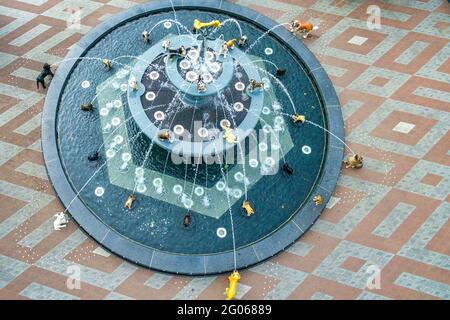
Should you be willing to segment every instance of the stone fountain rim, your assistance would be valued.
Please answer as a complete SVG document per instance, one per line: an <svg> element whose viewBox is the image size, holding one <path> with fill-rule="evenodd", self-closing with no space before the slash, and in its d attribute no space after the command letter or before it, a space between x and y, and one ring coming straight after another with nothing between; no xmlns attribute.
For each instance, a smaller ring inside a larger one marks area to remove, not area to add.
<svg viewBox="0 0 450 320"><path fill-rule="evenodd" d="M48 175L57 196L66 208L70 203L70 214L83 230L108 250L125 259L145 267L169 273L195 275L220 274L234 269L233 251L218 254L202 255L188 255L163 252L136 242L121 235L98 219L96 215L77 197L65 173L58 149L56 125L58 107L68 76L76 65L78 59L72 59L60 65L49 88L43 109L41 133L43 156ZM286 249L308 230L317 219L328 201L337 183L343 157L344 145L327 134L327 150L321 176L306 202L289 221L257 243L240 248L236 252L239 270L263 261ZM91 30L71 49L66 58L77 58L82 56L98 42L107 33L128 22L150 14L174 9L193 9L210 11L230 15L251 23L262 29L267 30L277 25L275 21L253 10L222 0L161 0L136 6L110 18ZM333 86L325 71L316 58L302 42L281 26L270 33L290 49L304 65L313 79L321 96L328 125L328 130L344 141L344 125L339 101ZM316 206L311 198L316 194L321 194L324 200L322 205Z"/></svg>

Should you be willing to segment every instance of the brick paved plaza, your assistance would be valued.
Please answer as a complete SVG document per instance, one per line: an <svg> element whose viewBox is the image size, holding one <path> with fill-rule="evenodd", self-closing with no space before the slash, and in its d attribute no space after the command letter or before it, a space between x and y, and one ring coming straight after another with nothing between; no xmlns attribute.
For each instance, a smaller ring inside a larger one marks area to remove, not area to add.
<svg viewBox="0 0 450 320"><path fill-rule="evenodd" d="M295 19L312 21L320 28L303 42L318 58L330 76L340 100L344 117L346 142L366 159L362 170L343 169L336 190L320 218L306 234L284 252L256 266L242 271L237 294L238 299L450 299L450 66L450 4L444 0L239 0L234 2L265 14L280 23ZM109 253L87 235L72 221L61 231L53 231L54 214L64 209L55 195L46 173L41 150L40 129L45 90L36 90L35 78L45 62L56 63L64 58L71 46L92 28L113 15L146 0L0 0L0 299L224 299L224 291L228 284L226 275L199 277L175 276L139 267ZM381 28L368 28L370 5L381 7ZM71 10L76 7L81 8L81 28L66 28ZM80 271L81 287L72 289L66 283L78 266ZM380 270L380 288L371 288L366 285L374 270Z"/></svg>

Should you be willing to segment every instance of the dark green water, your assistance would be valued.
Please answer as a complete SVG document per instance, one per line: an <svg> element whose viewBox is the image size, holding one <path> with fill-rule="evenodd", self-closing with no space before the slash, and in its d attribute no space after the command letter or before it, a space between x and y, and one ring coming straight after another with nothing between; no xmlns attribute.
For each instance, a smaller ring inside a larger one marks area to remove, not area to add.
<svg viewBox="0 0 450 320"><path fill-rule="evenodd" d="M124 236L153 248L174 253L197 254L215 253L232 250L230 216L228 211L217 220L194 212L191 226L187 229L182 228L182 219L187 210L147 196L138 195L135 207L131 212L123 208L124 202L130 191L110 184L106 165L104 166L80 192L80 198L98 218ZM285 223L301 206L320 174L325 151L326 136L323 130L307 124L297 128L291 124L289 117L284 117L295 147L284 156L295 172L293 176L287 177L281 173L264 177L248 191L248 197L255 210L255 215L250 218L244 216L241 209L242 199L237 201L232 209L237 247L242 247L264 238ZM67 82L59 106L57 127L60 153L68 177L77 192L81 189L101 165L89 163L86 158L88 154L97 149L103 141L97 102L93 103L97 110L91 114L82 112L79 107L81 103L92 100L97 86L112 75L104 71L101 61L83 60L78 63ZM281 43L270 37L266 37L248 52L253 55L269 60L288 71L281 79L296 104L297 111L306 115L307 119L326 128L326 122L316 90L302 66ZM149 30L158 21L173 17L173 13L161 13L130 22L117 28L101 39L85 56L112 59L121 56L139 56L150 47L139 38L143 29ZM177 19L190 29L194 17L206 21L214 19L225 20L227 16L195 11L177 11ZM141 136L133 143L133 160L141 163L150 143L148 138ZM171 175L186 175L188 180L193 180L195 166L175 165L169 162L166 172ZM148 164L154 168L164 168L167 152L155 146ZM294 113L286 94L275 84L275 94L287 114ZM252 41L264 32L247 23L240 22L244 34ZM169 32L177 33L175 24L168 31L162 24L152 32L152 42L157 42ZM227 39L237 37L239 32L231 22L221 29ZM227 238L217 238L216 229L223 226L228 232ZM138 134L137 126L131 120L128 124L129 135ZM211 183L218 179L219 169L211 167ZM199 166L201 184L206 185L204 172L207 167ZM95 196L94 191L99 185L106 190L102 197ZM312 151L308 156L300 149L304 145L310 146ZM92 84L88 89L83 89L80 85L86 79ZM268 56L263 51L269 46L275 53ZM134 59L122 58L121 63L131 64ZM106 159L103 148L101 148L102 160ZM267 64L266 69L275 71L271 65Z"/></svg>

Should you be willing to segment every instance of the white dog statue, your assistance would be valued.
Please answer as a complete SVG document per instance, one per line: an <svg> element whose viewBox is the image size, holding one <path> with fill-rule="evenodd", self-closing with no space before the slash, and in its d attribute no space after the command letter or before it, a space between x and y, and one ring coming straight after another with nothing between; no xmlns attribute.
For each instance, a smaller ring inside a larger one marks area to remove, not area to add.
<svg viewBox="0 0 450 320"><path fill-rule="evenodd" d="M66 226L69 221L67 217L64 213L65 212L60 212L54 215L56 217L54 223L53 222L54 228L54 230L62 230L60 229L66 227Z"/></svg>

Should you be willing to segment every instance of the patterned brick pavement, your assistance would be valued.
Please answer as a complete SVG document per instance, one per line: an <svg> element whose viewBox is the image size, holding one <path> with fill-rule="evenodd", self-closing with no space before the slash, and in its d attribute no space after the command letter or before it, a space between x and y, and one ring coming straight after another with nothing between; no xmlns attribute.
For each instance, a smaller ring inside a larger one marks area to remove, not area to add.
<svg viewBox="0 0 450 320"><path fill-rule="evenodd" d="M330 75L340 98L346 125L346 138L350 146L366 157L365 168L356 172L344 169L336 190L321 218L308 233L287 250L266 262L242 272L237 297L246 299L450 299L450 115L450 4L444 0L392 0L388 1L338 0L240 0L236 2L266 14L281 23L295 18L313 20L321 28L304 42L318 57ZM81 1L39 0L0 0L0 299L224 299L225 276L194 278L162 274L138 267L109 254L83 233L73 222L63 231L52 231L53 214L62 210L45 173L40 145L40 121L45 91L36 91L34 80L43 62L57 63L88 30L113 14L144 1L112 0ZM367 28L368 7L375 4L381 8L381 29ZM68 29L66 21L77 6L82 8L80 29ZM73 289L65 283L76 267L80 267L81 289ZM367 281L376 267L381 270L381 289L367 287Z"/></svg>

